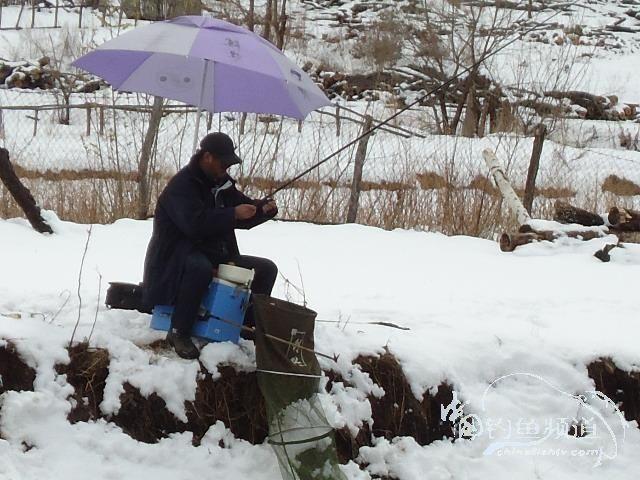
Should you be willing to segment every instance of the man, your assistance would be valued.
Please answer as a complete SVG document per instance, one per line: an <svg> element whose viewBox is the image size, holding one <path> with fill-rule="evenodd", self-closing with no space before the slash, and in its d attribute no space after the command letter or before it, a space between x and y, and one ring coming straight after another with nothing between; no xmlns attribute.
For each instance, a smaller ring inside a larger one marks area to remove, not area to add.
<svg viewBox="0 0 640 480"><path fill-rule="evenodd" d="M262 258L240 255L234 231L236 228L249 229L274 217L278 212L274 201L263 202L250 199L235 188L235 182L227 173L228 167L241 163L231 139L223 133L210 133L201 140L199 149L192 157L189 164L178 172L170 181L159 197L156 208L152 236L146 253L144 278L145 304L150 305L175 305L167 340L181 358L195 359L200 355L189 334L198 315L199 307L213 277L215 268L221 263L232 263L240 267L255 269L255 277L251 287L254 293L270 295L277 275L277 267L272 261ZM256 325L250 306L245 317L245 325Z"/></svg>

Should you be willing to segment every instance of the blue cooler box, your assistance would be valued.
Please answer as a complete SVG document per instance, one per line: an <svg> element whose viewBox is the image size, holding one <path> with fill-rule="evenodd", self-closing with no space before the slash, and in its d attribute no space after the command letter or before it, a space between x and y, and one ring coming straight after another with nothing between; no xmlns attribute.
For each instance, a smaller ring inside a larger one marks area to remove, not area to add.
<svg viewBox="0 0 640 480"><path fill-rule="evenodd" d="M191 335L210 341L221 342L227 341L238 343L246 309L248 305L250 294L250 290L221 279L215 278L211 284L201 306L201 313L192 330ZM151 322L151 328L158 330L169 331L174 307L159 305L154 307Z"/></svg>

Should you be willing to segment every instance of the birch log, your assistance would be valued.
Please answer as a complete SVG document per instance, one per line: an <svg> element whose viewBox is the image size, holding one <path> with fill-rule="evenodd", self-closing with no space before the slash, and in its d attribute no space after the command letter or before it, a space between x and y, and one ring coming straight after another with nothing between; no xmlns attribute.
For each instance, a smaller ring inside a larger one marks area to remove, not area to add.
<svg viewBox="0 0 640 480"><path fill-rule="evenodd" d="M499 162L494 152L486 148L483 152L483 157L496 184L509 208L516 216L518 223L522 225L526 224L532 219L509 182L506 175Z"/></svg>

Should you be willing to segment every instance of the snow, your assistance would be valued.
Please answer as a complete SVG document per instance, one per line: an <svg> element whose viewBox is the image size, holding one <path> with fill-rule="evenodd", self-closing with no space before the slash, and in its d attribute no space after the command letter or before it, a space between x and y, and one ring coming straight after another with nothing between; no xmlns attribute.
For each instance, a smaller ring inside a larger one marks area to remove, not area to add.
<svg viewBox="0 0 640 480"><path fill-rule="evenodd" d="M282 272L273 295L303 301L286 287L285 277L303 289L307 303L320 314L317 325L316 347L319 352L339 355L337 363L321 358L322 368L335 370L343 377L321 399L332 427L347 427L353 432L372 421L368 395L382 396L385 392L350 362L360 354L380 354L385 348L399 359L415 395L420 396L446 380L477 413L484 390L499 377L525 371L540 376L568 393L593 390L584 365L601 356L609 356L624 369L640 369L640 359L632 320L635 316L635 282L640 272L640 246L632 245L611 251L612 261L604 265L591 255L609 241L605 238L583 242L568 238L521 247L511 254L501 253L493 241L412 231L388 231L356 225L331 226L272 222L250 232L238 232L242 252L271 257ZM279 479L276 461L267 444L254 446L237 439L219 423L210 429L201 447L192 447L189 433L172 435L155 445L138 443L104 420L70 425L66 421L72 391L64 376L56 375L52 365L69 361L65 348L78 315L78 270L89 226L59 221L48 212L56 234L39 236L22 220L0 220L0 264L6 274L0 276L0 338L12 340L27 363L38 372L33 392L7 392L2 398L0 451L4 460L0 478L87 478L190 477L205 475ZM156 353L145 346L163 335L148 328L149 316L134 312L110 311L103 308L106 281L139 281L152 222L123 220L110 225L93 225L80 287L83 303L76 341L89 337L97 307L99 313L90 345L109 349L111 358L102 412L116 413L123 382L130 382L146 396L154 392L166 401L168 410L184 420L184 402L194 397L196 379L202 367L216 376L219 365L230 365L242 372L255 369L255 353L252 343L205 345L201 363L179 359L172 353ZM638 471L635 453L640 446L640 430L630 423L616 458L594 469L592 459L482 455L489 442L484 436L471 441L438 441L422 448L409 438L381 440L359 452L366 472L352 464L344 468L350 479L389 473L402 480L422 478L501 478L499 472L517 472L518 478L594 478L635 478ZM538 383L517 379L499 382L484 413L489 416L542 418L576 416L575 405L560 395L542 390ZM571 451L594 442L587 437L555 441ZM363 322L388 321L411 329L405 331ZM98 299L98 274L103 276L103 288ZM24 452L22 443L35 447Z"/></svg>
<svg viewBox="0 0 640 480"><path fill-rule="evenodd" d="M316 349L338 357L336 363L320 357L321 366L341 376L320 398L331 426L356 432L373 421L369 397L383 397L384 390L352 363L360 355L393 354L400 362L416 398L448 382L468 404L464 410L488 419L544 421L583 415L569 396L594 389L585 365L600 357L611 357L622 370L639 371L636 287L640 268L640 245L611 250L611 263L603 264L592 254L616 238L608 236L584 242L570 238L522 246L512 253L501 253L495 241L403 230L388 231L356 225L322 226L299 223L272 222L251 232L238 232L242 252L273 258L281 272L273 295L306 304L317 311ZM207 371L217 380L224 365L243 373L255 371L255 348L250 341L204 345L199 364L149 346L165 335L148 328L149 315L105 309L104 299L108 281L139 282L152 222L123 219L109 225L81 225L60 221L53 212L44 212L56 234L39 236L22 219L0 220L0 345L10 340L36 375L33 392L7 392L0 396L0 480L65 479L171 479L217 477L275 480L281 477L269 444L253 445L236 438L220 421L211 427L198 447L192 445L191 433L173 434L153 445L137 442L107 421L68 423L73 388L54 366L69 363L67 348L76 320L80 320L75 339L109 351L110 361L101 410L106 415L117 414L125 382L137 387L144 397L156 393L178 419L185 420L185 402L195 398L197 380ZM349 479L365 480L382 474L402 479L629 479L639 476L640 433L635 422L619 422L613 409L592 401L588 404L611 426L619 445L616 457L595 468L593 459L564 455L484 455L492 440L485 435L470 441L439 440L423 448L411 438L377 439L372 447L362 447L358 461L342 467ZM637 35L608 32L604 47L519 41L493 59L498 77L507 84L538 89L559 86L618 96L621 102L640 103L636 77L640 64ZM495 150L516 187L524 182L533 140L508 133L470 140L438 135L405 139L381 131L371 138L364 176L366 181L393 180L414 183L416 174L450 167L461 185L487 172L480 152L487 147ZM640 184L640 153L621 148L618 136L624 129L634 135L638 124L575 120L565 120L550 132L542 153L538 187L554 187L563 182L587 195L611 173ZM94 117L91 135L85 135L85 111L72 110L71 125L60 125L52 112L41 112L37 135L33 137L32 111L3 110L5 145L16 162L31 169L113 169L112 120L108 114L104 137L98 134ZM356 137L361 126L346 121L337 137L334 122L313 113L299 134L297 122L283 120L280 137L267 125L251 121L238 149L245 160L243 173L280 179L302 170ZM1 31L0 56L10 60L35 59L50 47L72 39L61 61L66 62L118 33L117 27L104 26L99 15L85 9L83 30L77 30L77 11L60 10L60 29ZM349 27L335 27L326 13L350 12L356 1L312 10L304 2L292 1L292 25L306 23L301 40L292 39L288 54L300 64L309 60L352 72L367 71L363 60L352 58L352 39L329 45L325 38L344 36ZM549 37L579 23L591 32L611 24L631 6L622 2L579 2L544 34ZM159 169L170 173L185 163L195 118L165 117L159 141ZM133 172L145 125L143 116L117 116L120 152L120 169ZM52 92L0 90L0 105L56 105L60 100ZM570 452L613 445L595 437L571 438L549 439L549 446ZM395 111L381 102L340 102L350 108L383 119ZM350 165L353 149L323 167L317 178L340 177ZM423 131L425 111L405 113L399 125ZM221 118L221 129L238 138L238 114ZM113 101L109 91L73 98L72 103ZM19 6L2 8L2 27L16 23ZM35 16L38 28L53 25L53 11L44 9ZM142 104L140 95L115 94L118 105ZM378 15L367 10L357 16L368 26ZM395 68L407 72L414 58L404 58ZM536 229L558 229L555 223L535 221ZM564 75L561 64L574 60L576 69ZM400 330L369 322L390 322L410 330ZM81 275L80 262L88 238L88 250ZM30 26L30 10L21 19L22 27ZM626 202L640 209L637 195ZM288 280L302 289L304 295L289 287ZM638 24L629 17L624 26ZM134 24L124 19L123 29Z"/></svg>

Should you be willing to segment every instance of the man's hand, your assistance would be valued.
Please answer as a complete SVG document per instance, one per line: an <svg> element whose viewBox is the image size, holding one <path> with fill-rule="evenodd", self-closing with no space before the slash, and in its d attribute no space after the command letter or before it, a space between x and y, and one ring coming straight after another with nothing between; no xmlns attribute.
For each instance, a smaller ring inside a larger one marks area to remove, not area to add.
<svg viewBox="0 0 640 480"><path fill-rule="evenodd" d="M235 207L235 218L238 220L247 220L255 216L257 210L254 205L246 204L242 204Z"/></svg>
<svg viewBox="0 0 640 480"><path fill-rule="evenodd" d="M277 206L274 200L270 199L267 203L263 205L262 210L262 212L266 215L268 215L272 213L277 212Z"/></svg>

